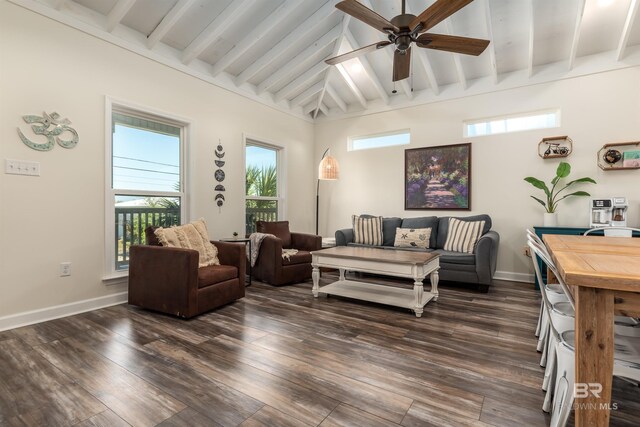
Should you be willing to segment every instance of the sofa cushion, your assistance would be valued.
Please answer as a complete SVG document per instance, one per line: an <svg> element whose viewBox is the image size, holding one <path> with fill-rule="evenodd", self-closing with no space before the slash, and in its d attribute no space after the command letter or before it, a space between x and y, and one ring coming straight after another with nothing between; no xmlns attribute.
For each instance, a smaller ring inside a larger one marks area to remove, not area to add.
<svg viewBox="0 0 640 427"><path fill-rule="evenodd" d="M352 219L354 234L354 243L358 243L377 246L381 245L383 243L382 228L382 217L364 217L357 215L353 215Z"/></svg>
<svg viewBox="0 0 640 427"><path fill-rule="evenodd" d="M427 217L423 217L405 218L402 220L401 227L404 228L418 229L421 228L431 228L432 230L430 238L429 247L434 248L436 247L436 240L438 232L438 225L439 227L438 217L434 216Z"/></svg>
<svg viewBox="0 0 640 427"><path fill-rule="evenodd" d="M299 264L310 263L312 262L312 257L310 252L306 251L298 251L298 252L287 257L282 257L282 264L283 266Z"/></svg>
<svg viewBox="0 0 640 427"><path fill-rule="evenodd" d="M446 241L449 227L449 219L452 217L439 217L439 223L437 231L437 242L435 248L443 249ZM481 234L482 235L486 234L492 227L492 222L490 216L485 214L481 214L483 215L479 215L464 217L454 217L462 221L485 221Z"/></svg>
<svg viewBox="0 0 640 427"><path fill-rule="evenodd" d="M451 264L475 265L476 259L474 254L459 252L449 251L441 249L438 249L434 252L440 254L440 263Z"/></svg>
<svg viewBox="0 0 640 427"><path fill-rule="evenodd" d="M402 222L402 218L396 217L382 217L382 229L383 239L382 246L394 246L394 242L395 238L396 228L400 227ZM363 218L373 218L377 216L366 214L361 214L360 217Z"/></svg>
<svg viewBox="0 0 640 427"><path fill-rule="evenodd" d="M238 277L238 270L236 266L222 265L214 265L212 266L202 267L198 269L198 288L203 288L218 283L233 279Z"/></svg>
<svg viewBox="0 0 640 427"><path fill-rule="evenodd" d="M486 221L462 221L456 218L450 218L449 222L448 233L443 250L467 253L474 253L476 244L482 235L482 230Z"/></svg>
<svg viewBox="0 0 640 427"><path fill-rule="evenodd" d="M397 228L394 243L394 247L417 247L428 248L431 234L431 228L416 229L406 228Z"/></svg>
<svg viewBox="0 0 640 427"><path fill-rule="evenodd" d="M282 248L291 248L291 234L289 228L289 221L277 221L273 222L261 221L256 221L256 232L262 233L271 234L282 240Z"/></svg>
<svg viewBox="0 0 640 427"><path fill-rule="evenodd" d="M210 242L205 221L201 218L190 223L175 227L166 228L160 227L155 229L154 233L160 243L164 246L196 250L199 254L199 267L202 267L220 264L217 254L218 254L217 248Z"/></svg>

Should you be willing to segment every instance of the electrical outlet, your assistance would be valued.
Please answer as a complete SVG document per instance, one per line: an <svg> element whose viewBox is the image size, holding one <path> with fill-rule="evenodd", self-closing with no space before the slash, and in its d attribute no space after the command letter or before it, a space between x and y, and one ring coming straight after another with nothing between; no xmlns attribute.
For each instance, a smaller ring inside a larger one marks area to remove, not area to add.
<svg viewBox="0 0 640 427"><path fill-rule="evenodd" d="M71 275L71 262L62 262L60 265L60 276L62 277Z"/></svg>

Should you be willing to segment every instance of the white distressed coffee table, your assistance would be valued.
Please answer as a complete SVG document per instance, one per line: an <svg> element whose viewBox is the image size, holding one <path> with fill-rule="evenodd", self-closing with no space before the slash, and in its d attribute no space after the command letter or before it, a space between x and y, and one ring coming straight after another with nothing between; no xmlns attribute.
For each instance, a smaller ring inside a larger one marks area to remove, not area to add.
<svg viewBox="0 0 640 427"><path fill-rule="evenodd" d="M316 298L320 293L345 297L411 309L415 312L416 317L420 317L424 311L423 307L431 300L437 301L438 297L439 263L439 255L434 253L413 252L396 250L388 250L375 248L339 246L312 252L312 264L313 294ZM413 289L406 289L345 279L345 271L354 271L399 277L412 278L414 282ZM319 287L320 267L339 269L340 275L339 280L323 287ZM428 275L430 276L431 288L429 292L424 291L423 280Z"/></svg>

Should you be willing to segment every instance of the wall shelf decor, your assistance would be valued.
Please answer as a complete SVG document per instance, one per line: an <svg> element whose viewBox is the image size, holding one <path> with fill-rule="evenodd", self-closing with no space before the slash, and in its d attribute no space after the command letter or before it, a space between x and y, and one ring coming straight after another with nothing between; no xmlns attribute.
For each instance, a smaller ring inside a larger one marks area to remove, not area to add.
<svg viewBox="0 0 640 427"><path fill-rule="evenodd" d="M541 158L546 159L567 157L571 154L573 147L573 141L567 136L557 136L553 137L546 137L541 140L538 145L538 153Z"/></svg>
<svg viewBox="0 0 640 427"><path fill-rule="evenodd" d="M604 144L597 154L597 161L598 165L601 169L606 171L611 170L627 170L640 169L640 141L630 142Z"/></svg>
<svg viewBox="0 0 640 427"><path fill-rule="evenodd" d="M17 130L20 138L23 143L34 150L43 151L51 151L56 143L64 148L70 149L75 147L79 141L78 132L68 125L72 124L67 118L61 119L59 114L55 112L48 114L44 111L42 116L30 115L21 116L26 123L32 124L31 129L37 135L41 135L46 138L46 142L40 143L34 142L27 138L18 127ZM66 133L71 134L71 139L64 139L60 136Z"/></svg>

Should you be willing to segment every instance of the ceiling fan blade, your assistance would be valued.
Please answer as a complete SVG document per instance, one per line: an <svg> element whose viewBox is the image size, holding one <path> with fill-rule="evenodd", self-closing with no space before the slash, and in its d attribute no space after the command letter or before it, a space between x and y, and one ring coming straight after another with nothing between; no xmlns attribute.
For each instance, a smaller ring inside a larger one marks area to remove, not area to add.
<svg viewBox="0 0 640 427"><path fill-rule="evenodd" d="M329 59L325 60L326 63L330 65L335 65L342 62L355 58L363 54L383 48L391 44L391 41L384 41L375 43L352 51Z"/></svg>
<svg viewBox="0 0 640 427"><path fill-rule="evenodd" d="M400 30L396 26L392 24L386 19L370 9L355 0L346 0L336 4L336 8L348 14L382 32L387 33L390 31L396 32Z"/></svg>
<svg viewBox="0 0 640 427"><path fill-rule="evenodd" d="M423 48L439 50L477 56L481 54L486 49L490 42L489 40L437 34L426 33L416 38L416 45Z"/></svg>
<svg viewBox="0 0 640 427"><path fill-rule="evenodd" d="M411 48L409 48L403 53L397 49L394 54L393 69L393 82L408 78L410 74Z"/></svg>
<svg viewBox="0 0 640 427"><path fill-rule="evenodd" d="M427 31L436 25L473 1L474 0L438 0L414 19L409 26L412 32L415 32L418 26L422 25L416 32L421 33Z"/></svg>

